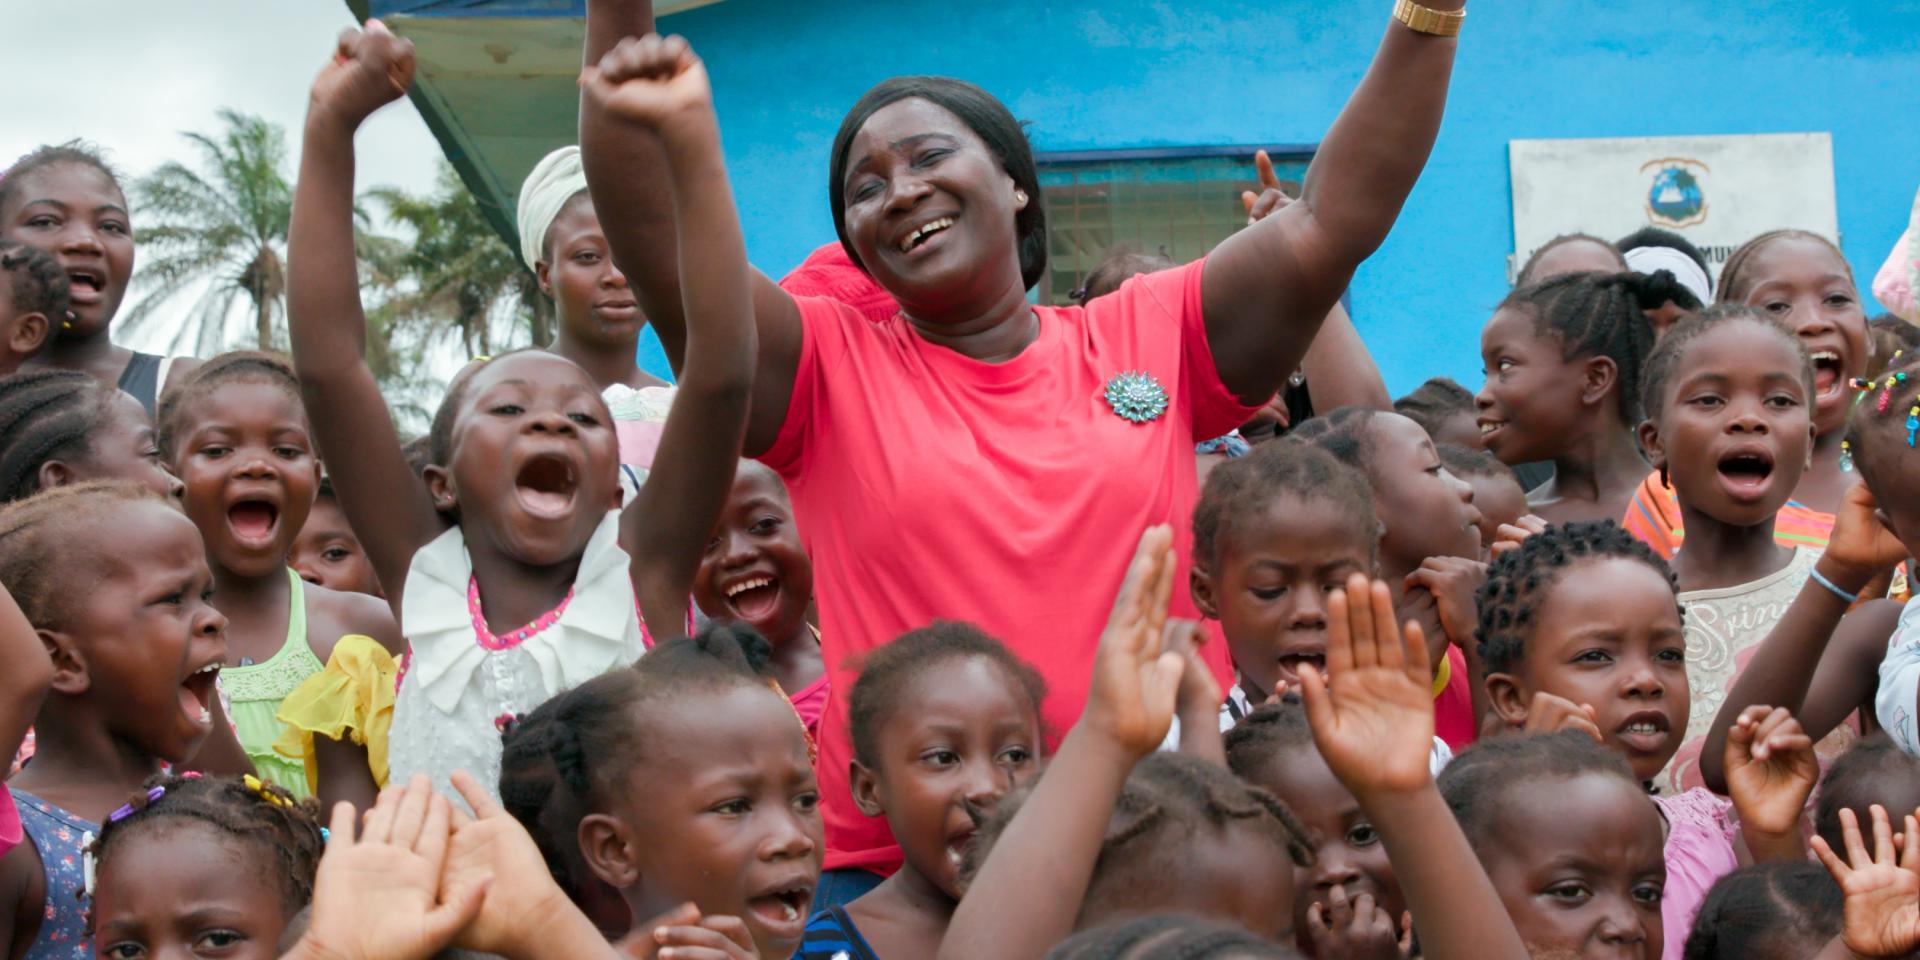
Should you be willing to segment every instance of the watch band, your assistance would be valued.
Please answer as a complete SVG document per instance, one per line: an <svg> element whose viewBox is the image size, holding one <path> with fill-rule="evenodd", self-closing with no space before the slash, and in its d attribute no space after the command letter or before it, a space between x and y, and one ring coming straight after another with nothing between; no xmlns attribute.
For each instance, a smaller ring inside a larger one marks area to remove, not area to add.
<svg viewBox="0 0 1920 960"><path fill-rule="evenodd" d="M1413 31L1430 35L1446 37L1457 36L1461 31L1466 14L1466 10L1442 11L1423 6L1411 0L1397 0L1393 13L1394 18Z"/></svg>

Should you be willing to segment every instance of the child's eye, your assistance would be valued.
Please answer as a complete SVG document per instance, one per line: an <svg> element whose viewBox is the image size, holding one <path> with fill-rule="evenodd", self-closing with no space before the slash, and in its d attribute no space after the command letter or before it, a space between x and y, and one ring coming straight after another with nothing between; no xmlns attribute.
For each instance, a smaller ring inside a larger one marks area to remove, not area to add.
<svg viewBox="0 0 1920 960"><path fill-rule="evenodd" d="M794 807L804 813L810 813L816 809L819 800L817 791L806 791L795 797L793 801Z"/></svg>
<svg viewBox="0 0 1920 960"><path fill-rule="evenodd" d="M1262 588L1249 588L1251 593L1257 598L1264 601L1271 601L1279 599L1288 591L1286 587L1264 587Z"/></svg>
<svg viewBox="0 0 1920 960"><path fill-rule="evenodd" d="M588 413L571 413L567 416L575 423L587 426L598 426L599 422L597 418Z"/></svg>
<svg viewBox="0 0 1920 960"><path fill-rule="evenodd" d="M1854 302L1853 298L1843 294L1835 294L1825 298L1825 303L1830 306L1843 306L1850 305Z"/></svg>
<svg viewBox="0 0 1920 960"><path fill-rule="evenodd" d="M144 956L145 952L144 945L133 942L119 942L110 945L101 950L101 955L116 960L132 960Z"/></svg>
<svg viewBox="0 0 1920 960"><path fill-rule="evenodd" d="M46 228L58 225L58 219L50 215L39 215L29 218L26 222L26 226L40 228Z"/></svg>
<svg viewBox="0 0 1920 960"><path fill-rule="evenodd" d="M1668 648L1656 652L1655 656L1656 660L1663 662L1684 662L1685 656L1683 650L1678 648Z"/></svg>
<svg viewBox="0 0 1920 960"><path fill-rule="evenodd" d="M780 523L777 519L769 517L756 520L750 529L753 534L761 536L770 536L779 530Z"/></svg>
<svg viewBox="0 0 1920 960"><path fill-rule="evenodd" d="M1571 904L1584 902L1592 896L1591 891L1584 882L1576 881L1569 881L1560 883L1548 888L1545 892L1548 896Z"/></svg>
<svg viewBox="0 0 1920 960"><path fill-rule="evenodd" d="M226 455L231 452L231 448L220 445L212 445L201 448L200 455L211 459L218 459Z"/></svg>
<svg viewBox="0 0 1920 960"><path fill-rule="evenodd" d="M218 929L204 932L196 940L196 946L214 949L224 949L242 942L246 939L240 932L227 929Z"/></svg>
<svg viewBox="0 0 1920 960"><path fill-rule="evenodd" d="M129 232L127 225L116 221L108 221L100 225L100 229L104 232L119 235L123 235Z"/></svg>
<svg viewBox="0 0 1920 960"><path fill-rule="evenodd" d="M1688 405L1709 408L1713 408L1722 405L1724 401L1718 395L1704 395L1691 398L1687 401Z"/></svg>
<svg viewBox="0 0 1920 960"><path fill-rule="evenodd" d="M959 755L954 751L947 749L936 749L923 753L921 760L936 766L950 766L959 762Z"/></svg>
<svg viewBox="0 0 1920 960"><path fill-rule="evenodd" d="M1351 827L1346 834L1346 842L1351 846L1359 847L1370 846L1379 842L1379 836L1370 823L1358 823Z"/></svg>
<svg viewBox="0 0 1920 960"><path fill-rule="evenodd" d="M751 803L746 798L734 798L722 802L711 808L711 812L732 816L744 815L751 810Z"/></svg>
<svg viewBox="0 0 1920 960"><path fill-rule="evenodd" d="M351 555L349 551L342 547L335 546L325 549L321 556L328 561L334 563L340 563L346 561Z"/></svg>
<svg viewBox="0 0 1920 960"><path fill-rule="evenodd" d="M1801 405L1798 399L1788 395L1776 395L1767 399L1767 404L1778 409L1793 409Z"/></svg>
<svg viewBox="0 0 1920 960"><path fill-rule="evenodd" d="M1033 753L1029 748L1022 746L1015 746L1003 751L1001 758L1004 763L1011 765L1023 765L1029 763L1033 758Z"/></svg>
<svg viewBox="0 0 1920 960"><path fill-rule="evenodd" d="M1506 372L1515 366L1514 362L1509 359L1503 358L1495 362L1495 368L1496 372Z"/></svg>
<svg viewBox="0 0 1920 960"><path fill-rule="evenodd" d="M1633 898L1639 903L1649 905L1659 904L1663 897L1663 888L1657 883L1648 882L1636 885L1632 892Z"/></svg>
<svg viewBox="0 0 1920 960"><path fill-rule="evenodd" d="M487 411L491 414L499 416L513 416L518 415L524 412L524 408L516 404L507 403L498 405Z"/></svg>
<svg viewBox="0 0 1920 960"><path fill-rule="evenodd" d="M1774 301L1763 304L1763 309L1770 313L1779 314L1783 314L1789 312L1792 308L1791 303L1783 301Z"/></svg>
<svg viewBox="0 0 1920 960"><path fill-rule="evenodd" d="M1596 649L1589 649L1575 655L1572 662L1579 663L1602 663L1611 662L1613 658L1608 651Z"/></svg>
<svg viewBox="0 0 1920 960"><path fill-rule="evenodd" d="M305 455L305 451L300 448L288 446L275 447L275 454L284 459L296 459Z"/></svg>

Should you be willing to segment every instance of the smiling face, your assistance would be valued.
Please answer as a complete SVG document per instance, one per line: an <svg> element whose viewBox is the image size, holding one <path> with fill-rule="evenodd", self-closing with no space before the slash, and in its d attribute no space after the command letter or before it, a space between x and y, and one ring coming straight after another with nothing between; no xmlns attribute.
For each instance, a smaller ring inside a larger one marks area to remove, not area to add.
<svg viewBox="0 0 1920 960"><path fill-rule="evenodd" d="M69 278L72 325L63 329L56 320L56 336L69 339L82 339L104 331L120 306L133 271L135 247L126 198L111 178L91 165L75 162L57 162L19 174L19 182L11 186L5 208L0 210L0 237L32 245L52 253Z"/></svg>
<svg viewBox="0 0 1920 960"><path fill-rule="evenodd" d="M1406 907L1397 877L1378 834L1352 794L1338 780L1310 742L1276 750L1269 760L1248 778L1251 783L1266 788L1282 800L1304 826L1315 851L1314 865L1294 868L1293 924L1304 951L1311 946L1305 940L1308 909L1315 904L1326 905L1335 886L1342 887L1349 901L1367 893L1397 926Z"/></svg>
<svg viewBox="0 0 1920 960"><path fill-rule="evenodd" d="M112 505L100 518L77 527L71 537L75 553L89 557L98 585L73 602L57 631L70 636L86 661L88 684L84 694L103 713L114 735L163 760L178 763L190 757L211 730L211 707L217 673L227 654L224 617L211 606L212 579L199 532L180 512L160 501L136 501Z"/></svg>
<svg viewBox="0 0 1920 960"><path fill-rule="evenodd" d="M1568 778L1543 777L1515 784L1511 793L1500 800L1500 835L1495 842L1475 845L1477 853L1520 936L1534 956L1577 957L1586 960L1649 960L1662 956L1663 928L1660 904L1667 873L1664 852L1665 832L1659 810L1634 784L1618 776L1590 773Z"/></svg>
<svg viewBox="0 0 1920 960"><path fill-rule="evenodd" d="M1789 500L1810 459L1814 428L1804 357L1793 343L1761 322L1733 320L1706 331L1686 343L1665 386L1657 419L1642 426L1639 435L1655 466L1665 467L1682 505L1732 526L1749 527L1768 521Z"/></svg>
<svg viewBox="0 0 1920 960"><path fill-rule="evenodd" d="M606 512L619 506L617 443L607 408L595 385L577 365L549 353L529 351L496 358L472 374L450 435L451 464L427 467L426 478L439 509L458 507L469 549L491 549L524 566L546 567L577 558Z"/></svg>
<svg viewBox="0 0 1920 960"><path fill-rule="evenodd" d="M696 603L710 619L744 621L775 644L782 644L805 628L807 610L812 599L813 568L799 534L788 493L777 474L754 460L742 460L717 528L702 557L693 588Z"/></svg>
<svg viewBox="0 0 1920 960"><path fill-rule="evenodd" d="M631 827L637 882L623 889L634 917L654 917L691 900L706 915L733 915L745 920L762 957L788 957L797 946L809 914L822 863L824 844L817 788L802 729L789 702L768 688L742 684L648 704L634 727L647 731L646 759L632 773L612 815Z"/></svg>
<svg viewBox="0 0 1920 960"><path fill-rule="evenodd" d="M1786 236L1769 242L1750 254L1742 270L1739 302L1757 308L1793 329L1814 361L1815 425L1823 435L1844 425L1853 398L1848 379L1863 376L1870 359L1867 320L1849 269L1827 244L1805 237Z"/></svg>
<svg viewBox="0 0 1920 960"><path fill-rule="evenodd" d="M1038 199L1017 200L1015 183L1000 160L960 117L928 100L908 97L874 111L851 141L843 174L845 232L863 268L911 312L933 310L953 301L992 295L1012 285L1024 290L1015 224L1017 212Z"/></svg>
<svg viewBox="0 0 1920 960"><path fill-rule="evenodd" d="M1528 309L1508 307L1497 311L1482 331L1481 349L1486 381L1476 398L1481 445L1504 463L1516 464L1553 459L1564 452L1581 419L1588 382L1588 363L1581 359L1565 360L1560 339L1541 330Z"/></svg>
<svg viewBox="0 0 1920 960"><path fill-rule="evenodd" d="M233 836L210 825L188 820L178 820L147 829L118 848L101 866L92 900L95 956L117 960L183 957L218 957L224 960L267 960L279 956L278 944L288 920L279 885L261 874L260 850L247 848Z"/></svg>
<svg viewBox="0 0 1920 960"><path fill-rule="evenodd" d="M542 290L554 299L561 334L585 345L632 348L646 322L623 274L614 266L606 240L590 198L584 192L569 200L547 230L544 257L538 261L537 273Z"/></svg>
<svg viewBox="0 0 1920 960"><path fill-rule="evenodd" d="M353 531L334 496L320 496L315 502L291 547L286 563L307 581L337 591L361 593L377 597L384 596L365 549Z"/></svg>
<svg viewBox="0 0 1920 960"><path fill-rule="evenodd" d="M175 468L185 485L184 509L204 536L210 558L222 568L244 576L259 577L286 566L287 554L307 519L318 489L319 471L303 407L285 385L257 380L238 380L217 385L186 403L178 414L180 429L173 446Z"/></svg>
<svg viewBox="0 0 1920 960"><path fill-rule="evenodd" d="M877 742L877 767L870 770L855 763L852 780L855 801L868 816L884 816L909 868L956 901L964 891L959 875L962 858L978 827L1006 793L1038 773L1042 745L1037 708L1019 681L994 661L976 656L932 662L895 695L895 703L911 707L886 716Z"/></svg>
<svg viewBox="0 0 1920 960"><path fill-rule="evenodd" d="M1615 557L1582 559L1560 570L1533 612L1533 628L1526 638L1523 658L1506 673L1489 674L1486 683L1493 707L1510 723L1524 723L1528 704L1536 693L1552 694L1593 708L1603 744L1625 755L1637 778L1652 779L1670 761L1686 736L1691 692L1685 666L1685 635L1672 582L1644 561Z"/></svg>
<svg viewBox="0 0 1920 960"><path fill-rule="evenodd" d="M1203 614L1220 620L1243 690L1257 703L1283 679L1291 689L1299 689L1299 668L1307 663L1324 669L1327 638L1326 597L1355 572L1372 574L1377 530L1370 529L1372 517L1358 522L1328 499L1282 496L1232 526L1230 534L1219 545L1220 558L1212 573L1195 568L1193 589L1196 603Z"/></svg>
<svg viewBox="0 0 1920 960"><path fill-rule="evenodd" d="M1428 434L1410 419L1394 414L1377 414L1369 418L1368 429L1375 448L1369 469L1376 509L1385 529L1380 545L1381 566L1386 569L1413 570L1428 557L1451 556L1473 559L1480 558L1480 513L1472 504L1473 487L1446 471Z"/></svg>

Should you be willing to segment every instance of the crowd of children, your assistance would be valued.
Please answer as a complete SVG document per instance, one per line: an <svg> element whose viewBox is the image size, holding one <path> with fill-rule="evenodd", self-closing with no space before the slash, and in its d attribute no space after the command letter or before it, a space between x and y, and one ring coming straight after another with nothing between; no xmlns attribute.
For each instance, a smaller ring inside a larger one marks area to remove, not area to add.
<svg viewBox="0 0 1920 960"><path fill-rule="evenodd" d="M413 82L412 47L376 21L344 34L313 85L288 242L290 358L260 351L168 359L115 346L111 328L134 272L134 216L112 168L87 144L44 146L0 172L0 663L0 959L167 956L406 960L434 957L878 960L905 958L1852 958L1920 956L1920 608L1904 606L1920 530L1920 333L1904 319L1867 320L1850 265L1827 237L1777 229L1739 246L1718 273L1678 234L1563 235L1534 253L1480 331L1481 389L1439 377L1392 401L1339 297L1411 191L1439 123L1460 3L1401 4L1371 71L1327 136L1303 196L1286 197L1262 155L1244 229L1194 265L1117 250L1064 308L1027 302L1048 251L1038 177L1019 124L984 90L940 77L896 78L863 97L834 141L829 189L839 239L777 285L749 267L703 63L684 39L658 37L647 0L591 0L578 145L553 151L528 176L517 210L521 256L557 309L557 342L470 362L450 383L425 437L402 442L366 360L354 234L354 132ZM676 365L670 388L634 364L636 337L653 324Z"/></svg>

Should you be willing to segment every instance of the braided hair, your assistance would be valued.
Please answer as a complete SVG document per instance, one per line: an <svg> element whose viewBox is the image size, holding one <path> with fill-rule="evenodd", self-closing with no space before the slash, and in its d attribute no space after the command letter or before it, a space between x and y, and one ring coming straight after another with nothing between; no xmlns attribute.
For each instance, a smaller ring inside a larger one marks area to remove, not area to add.
<svg viewBox="0 0 1920 960"><path fill-rule="evenodd" d="M1516 287L1523 287L1532 283L1532 275L1539 262L1549 252L1559 247L1570 243L1585 242L1601 247L1610 253L1618 262L1620 271L1627 271L1629 268L1622 253L1612 244L1594 235L1581 232L1574 232L1556 236L1541 246L1530 256L1516 276Z"/></svg>
<svg viewBox="0 0 1920 960"><path fill-rule="evenodd" d="M645 760L642 707L692 693L739 685L766 687L771 677L771 646L751 627L739 622L712 622L693 636L666 640L642 657L633 669L614 670L553 697L523 717L511 719L503 726L500 791L504 808L529 831L558 884L577 900L590 876L579 872L584 864L574 839L579 820L590 813L604 811L627 788L626 779Z"/></svg>
<svg viewBox="0 0 1920 960"><path fill-rule="evenodd" d="M0 503L19 501L39 491L39 469L50 460L84 459L92 453L91 435L111 419L119 389L78 371L36 370L0 378Z"/></svg>
<svg viewBox="0 0 1920 960"><path fill-rule="evenodd" d="M1193 563L1201 569L1214 570L1238 526L1276 500L1286 497L1304 501L1323 501L1334 505L1368 544L1369 558L1376 558L1381 528L1374 510L1371 487L1366 477L1323 449L1297 439L1285 438L1255 447L1249 455L1221 463L1209 475L1193 513Z"/></svg>
<svg viewBox="0 0 1920 960"><path fill-rule="evenodd" d="M979 658L994 664L1028 701L1037 718L1048 691L1043 676L996 639L969 623L937 620L927 627L910 631L871 652L860 664L860 673L849 696L849 723L856 761L871 769L879 768L879 736L903 704L900 699L915 679L936 675L938 666L952 661Z"/></svg>
<svg viewBox="0 0 1920 960"><path fill-rule="evenodd" d="M1865 391L1850 415L1845 447L1862 478L1880 503L1889 504L1910 499L1914 492L1888 487L1899 475L1890 468L1894 456L1913 456L1920 433L1907 428L1910 420L1920 421L1920 356L1907 356L1888 368L1877 380L1860 386Z"/></svg>
<svg viewBox="0 0 1920 960"><path fill-rule="evenodd" d="M1611 520L1548 525L1546 531L1526 538L1519 547L1496 558L1489 566L1485 580L1477 594L1479 652L1487 673L1509 672L1526 657L1528 639L1546 595L1575 563L1593 559L1624 559L1642 562L1661 575L1674 589L1678 608L1678 586L1670 567L1645 544Z"/></svg>
<svg viewBox="0 0 1920 960"><path fill-rule="evenodd" d="M1813 393L1814 373L1812 362L1801 340L1781 322L1752 307L1741 304L1722 303L1686 317L1671 328L1646 361L1642 387L1642 402L1647 418L1657 420L1664 410L1666 388L1694 340L1709 332L1734 323L1748 323L1788 344L1801 363L1800 374L1810 399Z"/></svg>
<svg viewBox="0 0 1920 960"><path fill-rule="evenodd" d="M1290 695L1280 703L1261 705L1242 719L1224 737L1228 765L1233 773L1249 783L1262 785L1275 779L1268 776L1271 764L1283 753L1296 750L1317 751L1303 706L1297 698Z"/></svg>
<svg viewBox="0 0 1920 960"><path fill-rule="evenodd" d="M1593 774L1619 777L1637 792L1643 789L1624 757L1581 732L1568 730L1548 734L1507 736L1483 739L1457 756L1439 775L1437 787L1476 852L1504 847L1502 804L1518 784L1541 779L1570 779Z"/></svg>
<svg viewBox="0 0 1920 960"><path fill-rule="evenodd" d="M1726 874L1713 885L1699 908L1691 933L1686 937L1683 960L1737 960L1813 956L1841 933L1845 897L1827 869L1818 862L1798 860L1760 863Z"/></svg>
<svg viewBox="0 0 1920 960"><path fill-rule="evenodd" d="M1644 311L1671 302L1691 311L1701 304L1668 270L1647 275L1628 271L1614 274L1581 273L1561 275L1514 290L1501 303L1498 309L1524 311L1533 317L1536 332L1560 340L1563 361L1596 356L1612 359L1618 373L1617 402L1621 421L1630 424L1639 422L1640 374L1656 338Z"/></svg>
<svg viewBox="0 0 1920 960"><path fill-rule="evenodd" d="M157 493L125 481L94 481L56 488L0 508L0 582L14 598L29 622L40 628L58 628L75 597L73 570L92 566L98 559L89 551L76 548L75 527L97 521L118 507L146 502L165 504Z"/></svg>
<svg viewBox="0 0 1920 960"><path fill-rule="evenodd" d="M1748 268L1753 257L1768 245L1778 240L1789 239L1812 241L1828 249L1845 271L1850 283L1857 283L1846 257L1831 240L1814 232L1797 229L1783 229L1765 232L1744 243L1729 256L1722 268L1716 292L1716 303L1742 303L1758 279L1748 276Z"/></svg>
<svg viewBox="0 0 1920 960"><path fill-rule="evenodd" d="M158 828L189 822L206 825L251 848L247 859L278 884L285 916L291 917L310 902L324 843L317 799L297 799L281 786L248 778L164 774L151 779L118 811L101 824L99 835L87 849L103 875L113 856L135 837Z"/></svg>
<svg viewBox="0 0 1920 960"><path fill-rule="evenodd" d="M1048 960L1230 960L1286 960L1300 955L1288 947L1264 939L1234 924L1185 914L1158 913L1121 920L1078 933L1057 945L1045 955Z"/></svg>
<svg viewBox="0 0 1920 960"><path fill-rule="evenodd" d="M1453 379L1445 377L1435 377L1426 381L1413 391L1393 402L1393 410L1420 425L1432 437L1440 430L1447 418L1457 416L1475 417L1477 412L1475 395Z"/></svg>
<svg viewBox="0 0 1920 960"><path fill-rule="evenodd" d="M12 308L19 313L41 313L51 324L65 317L69 308L69 280L55 258L46 251L26 244L0 239L0 273L8 276Z"/></svg>
<svg viewBox="0 0 1920 960"><path fill-rule="evenodd" d="M1163 905L1165 878L1176 873L1187 858L1189 841L1203 830L1223 832L1237 825L1260 831L1285 850L1294 864L1305 867L1315 861L1308 833L1285 804L1268 791L1249 784L1221 766L1186 754L1157 752L1135 764L1117 798L1083 902L1082 917L1087 917L1087 905L1098 903L1110 909L1147 908ZM969 886L1036 784L1038 779L1004 797L977 833L962 863L962 878Z"/></svg>
<svg viewBox="0 0 1920 960"><path fill-rule="evenodd" d="M4 212L8 204L16 198L20 183L27 174L50 167L65 165L78 165L90 167L102 174L117 190L123 193L117 173L106 161L98 147L85 141L74 139L60 144L42 145L18 159L10 166L0 173L0 212Z"/></svg>
<svg viewBox="0 0 1920 960"><path fill-rule="evenodd" d="M235 383L263 383L280 388L304 414L299 382L290 363L281 355L260 351L235 351L216 356L193 370L184 381L163 396L156 411L156 424L161 450L170 461L175 457L174 446L189 425L182 422L185 410L196 401L207 397L223 386Z"/></svg>

